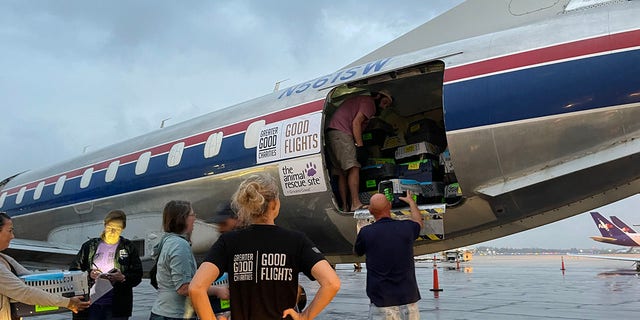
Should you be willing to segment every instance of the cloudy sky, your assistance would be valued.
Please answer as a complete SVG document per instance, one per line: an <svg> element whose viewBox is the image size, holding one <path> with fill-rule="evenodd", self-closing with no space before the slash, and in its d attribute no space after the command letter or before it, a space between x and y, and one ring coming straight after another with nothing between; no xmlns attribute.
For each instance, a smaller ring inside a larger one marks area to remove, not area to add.
<svg viewBox="0 0 640 320"><path fill-rule="evenodd" d="M0 1L0 85L1 107L0 145L3 151L0 163L0 180L19 172L48 165L158 129L163 119L170 125L272 92L276 81L286 80L281 87L290 86L335 71L461 2L457 0L361 1L264 1L260 0L232 1L37 1ZM588 214L492 242L499 246L588 247L594 244L588 237L597 231ZM640 206L640 199L637 197L606 208L606 214L616 214L634 224L633 211Z"/></svg>

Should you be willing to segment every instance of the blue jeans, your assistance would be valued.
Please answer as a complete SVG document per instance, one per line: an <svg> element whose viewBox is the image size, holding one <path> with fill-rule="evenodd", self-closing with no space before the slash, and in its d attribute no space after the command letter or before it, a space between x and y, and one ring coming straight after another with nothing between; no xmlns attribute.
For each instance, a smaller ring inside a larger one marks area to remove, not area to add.
<svg viewBox="0 0 640 320"><path fill-rule="evenodd" d="M404 305L397 306L381 307L377 307L371 302L369 312L369 320L419 320L420 318L419 309L417 303L413 303Z"/></svg>
<svg viewBox="0 0 640 320"><path fill-rule="evenodd" d="M152 311L149 318L149 320L196 320L196 318L175 318L162 316L155 314Z"/></svg>

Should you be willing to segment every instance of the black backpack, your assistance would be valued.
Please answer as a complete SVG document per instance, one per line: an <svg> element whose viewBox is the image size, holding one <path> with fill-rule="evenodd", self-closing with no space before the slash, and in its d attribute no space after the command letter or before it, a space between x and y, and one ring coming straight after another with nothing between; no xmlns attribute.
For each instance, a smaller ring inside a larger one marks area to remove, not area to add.
<svg viewBox="0 0 640 320"><path fill-rule="evenodd" d="M157 291L158 288L158 284L156 276L157 274L157 267L159 256L161 252L163 244L167 237L168 236L164 236L161 240L160 244L158 246L158 252L155 260L153 265L149 271L150 283Z"/></svg>
<svg viewBox="0 0 640 320"><path fill-rule="evenodd" d="M157 259L149 271L150 283L156 290L158 289L158 285L156 276L157 272Z"/></svg>

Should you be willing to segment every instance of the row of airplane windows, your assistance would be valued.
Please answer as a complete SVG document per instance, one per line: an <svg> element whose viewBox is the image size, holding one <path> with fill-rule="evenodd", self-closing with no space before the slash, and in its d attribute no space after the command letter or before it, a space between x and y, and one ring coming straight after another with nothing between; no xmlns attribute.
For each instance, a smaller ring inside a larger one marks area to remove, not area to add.
<svg viewBox="0 0 640 320"><path fill-rule="evenodd" d="M204 158L210 158L219 154L223 136L222 132L210 134L205 144L204 151ZM173 145L169 152L166 163L168 167L174 167L180 164L185 146L185 142L180 142ZM136 176L146 173L151 157L151 152L149 151L143 153L138 157L134 171ZM105 177L105 183L113 182L116 178L117 172L120 166L120 160L115 160L110 163L106 170ZM82 175L80 181L80 188L83 189L88 187L91 181L95 169L91 167L85 170ZM57 195L61 194L67 179L66 174L59 177L54 186L53 194ZM40 199L46 182L40 181L34 190L33 197L34 201ZM15 204L18 205L23 202L27 187L23 186L16 195ZM0 209L4 206L5 200L7 196L7 192L0 194Z"/></svg>

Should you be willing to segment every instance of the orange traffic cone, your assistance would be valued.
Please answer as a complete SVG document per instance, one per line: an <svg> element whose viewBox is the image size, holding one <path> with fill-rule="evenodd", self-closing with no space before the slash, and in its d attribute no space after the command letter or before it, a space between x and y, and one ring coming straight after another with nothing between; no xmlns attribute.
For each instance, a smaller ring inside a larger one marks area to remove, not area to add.
<svg viewBox="0 0 640 320"><path fill-rule="evenodd" d="M434 294L438 294L436 293L444 290L442 289L440 289L439 286L438 275L437 268L434 268L433 271L433 288L429 290L434 292Z"/></svg>

